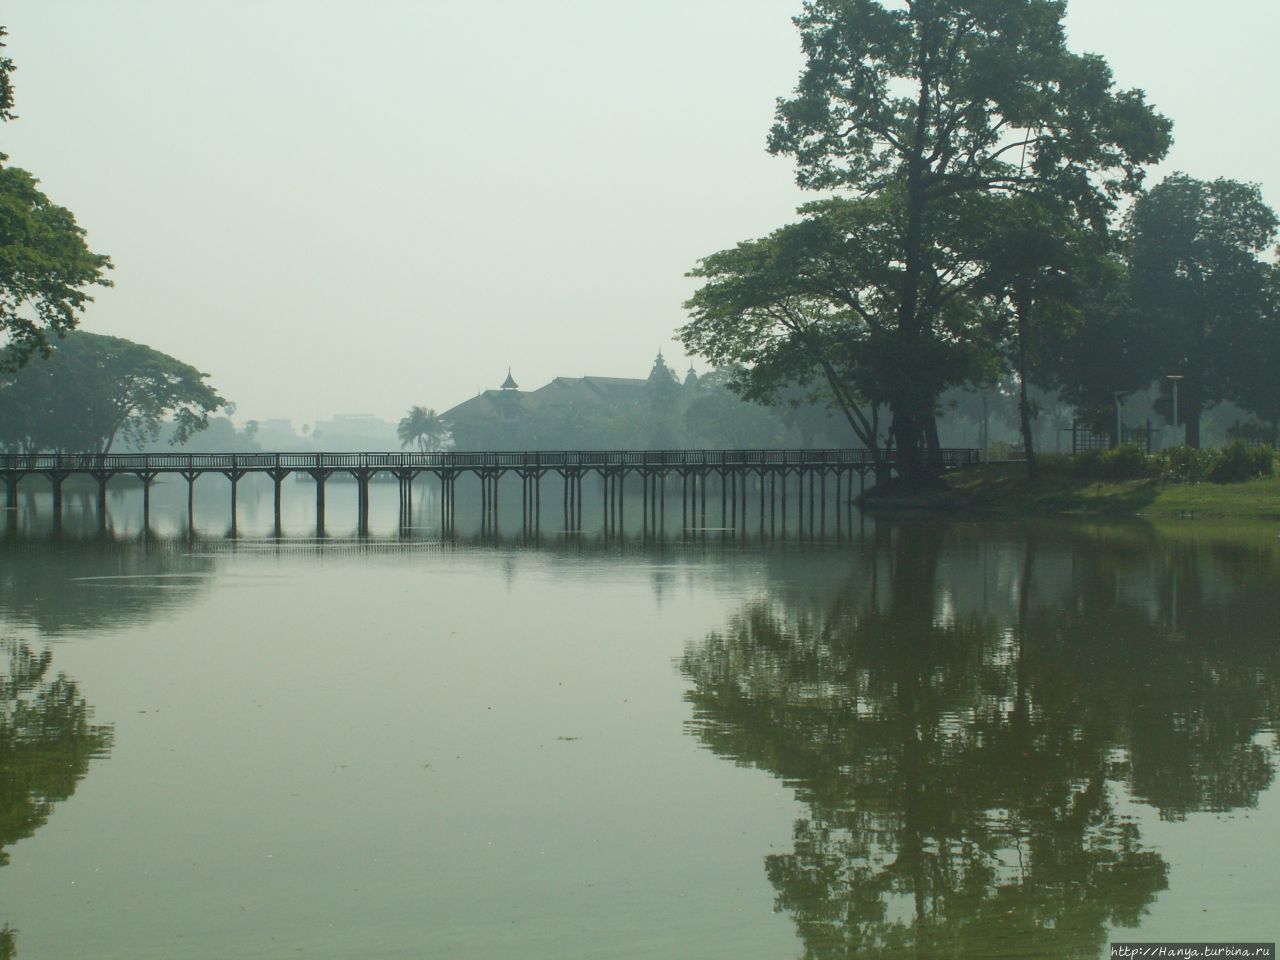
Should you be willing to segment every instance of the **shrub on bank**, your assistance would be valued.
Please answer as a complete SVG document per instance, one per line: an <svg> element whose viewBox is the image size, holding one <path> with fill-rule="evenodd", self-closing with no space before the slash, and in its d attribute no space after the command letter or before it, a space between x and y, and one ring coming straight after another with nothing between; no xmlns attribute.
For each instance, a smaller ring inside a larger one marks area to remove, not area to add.
<svg viewBox="0 0 1280 960"><path fill-rule="evenodd" d="M1271 448L1252 446L1239 440L1221 450L1197 449L1185 446L1168 448L1148 457L1139 446L1129 445L1098 451L1090 451L1075 457L1075 471L1078 476L1094 480L1119 481L1156 477L1167 483L1197 483L1207 481L1218 483L1235 483L1274 475L1274 452Z"/></svg>
<svg viewBox="0 0 1280 960"><path fill-rule="evenodd" d="M1250 446L1244 440L1237 440L1218 451L1207 477L1210 481L1218 483L1242 482L1264 476L1271 476L1274 471L1274 451L1269 447Z"/></svg>
<svg viewBox="0 0 1280 960"><path fill-rule="evenodd" d="M1210 449L1198 449L1184 445L1180 445L1159 451L1153 457L1156 467L1156 472L1162 481L1174 483L1198 483L1208 479L1218 459L1217 451Z"/></svg>
<svg viewBox="0 0 1280 960"><path fill-rule="evenodd" d="M1091 451L1078 455L1076 459L1077 474L1088 479L1117 481L1149 478L1156 475L1156 467L1153 458L1148 457L1139 445L1127 444L1105 450Z"/></svg>

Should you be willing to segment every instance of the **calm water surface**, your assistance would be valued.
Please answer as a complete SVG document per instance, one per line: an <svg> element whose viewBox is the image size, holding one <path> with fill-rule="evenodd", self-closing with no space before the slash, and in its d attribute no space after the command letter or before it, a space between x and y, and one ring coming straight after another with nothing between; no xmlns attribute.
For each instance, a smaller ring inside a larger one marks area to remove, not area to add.
<svg viewBox="0 0 1280 960"><path fill-rule="evenodd" d="M1274 788L1280 687L1280 528L867 524L851 540L642 542L438 543L431 536L272 540L253 534L271 522L250 500L242 540L221 537L215 504L204 505L195 539L176 522L144 541L124 501L105 540L76 527L48 536L29 503L0 548L0 958L513 957L1102 957L1110 940L1276 940L1280 803Z"/></svg>

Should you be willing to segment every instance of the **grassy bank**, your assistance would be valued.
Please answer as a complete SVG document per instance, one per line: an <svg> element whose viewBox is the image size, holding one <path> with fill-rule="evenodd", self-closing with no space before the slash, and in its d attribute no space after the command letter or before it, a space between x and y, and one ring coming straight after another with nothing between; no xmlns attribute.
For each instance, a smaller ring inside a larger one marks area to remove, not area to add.
<svg viewBox="0 0 1280 960"><path fill-rule="evenodd" d="M1140 516L1155 519L1202 518L1280 520L1280 477L1270 477L1237 483L1167 483L1154 479L1099 481L1080 477L1066 470L1047 469L1035 483L1028 481L1022 464L998 464L949 473L941 487L924 493L904 493L893 489L869 491L862 505L871 512L914 511L969 514L982 517L1081 516L1115 517Z"/></svg>

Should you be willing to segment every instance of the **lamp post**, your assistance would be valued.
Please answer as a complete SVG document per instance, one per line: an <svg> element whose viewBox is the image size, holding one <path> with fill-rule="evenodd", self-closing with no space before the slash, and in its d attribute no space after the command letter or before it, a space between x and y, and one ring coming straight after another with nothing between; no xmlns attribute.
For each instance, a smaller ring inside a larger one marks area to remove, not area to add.
<svg viewBox="0 0 1280 960"><path fill-rule="evenodd" d="M1174 428L1175 446L1178 439L1178 382L1185 377L1184 375L1166 375L1166 379L1172 382L1172 424Z"/></svg>
<svg viewBox="0 0 1280 960"><path fill-rule="evenodd" d="M1121 410L1120 399L1124 392L1114 392L1113 395L1115 407L1115 446L1121 446L1123 441L1122 436Z"/></svg>

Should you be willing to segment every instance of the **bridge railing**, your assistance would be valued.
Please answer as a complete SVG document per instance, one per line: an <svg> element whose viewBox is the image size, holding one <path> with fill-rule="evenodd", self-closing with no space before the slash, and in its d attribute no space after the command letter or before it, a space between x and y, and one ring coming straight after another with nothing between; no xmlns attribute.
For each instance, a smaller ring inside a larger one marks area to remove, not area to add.
<svg viewBox="0 0 1280 960"><path fill-rule="evenodd" d="M760 468L865 466L881 462L893 463L881 451L858 449L632 450L303 453L184 453L68 454L0 454L0 470L11 472L150 472L358 470L363 471L417 469L434 470L519 469L746 468ZM940 451L943 467L962 467L981 462L978 449L944 449Z"/></svg>

